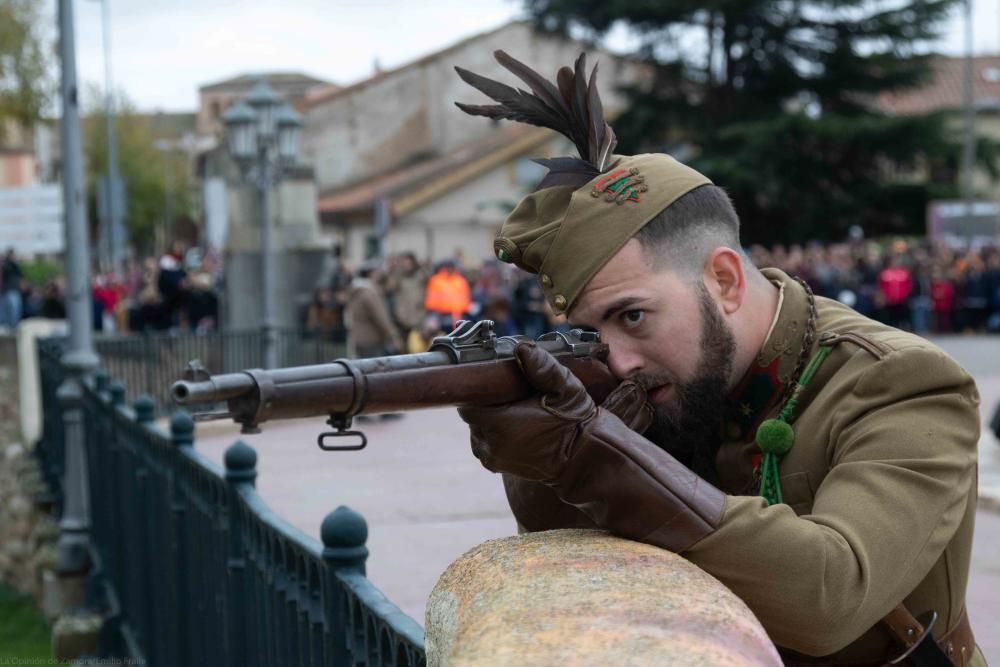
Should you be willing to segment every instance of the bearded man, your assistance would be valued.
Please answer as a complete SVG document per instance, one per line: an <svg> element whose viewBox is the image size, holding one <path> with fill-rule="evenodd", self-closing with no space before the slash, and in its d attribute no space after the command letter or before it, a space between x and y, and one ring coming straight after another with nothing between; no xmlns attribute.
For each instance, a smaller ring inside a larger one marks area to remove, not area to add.
<svg viewBox="0 0 1000 667"><path fill-rule="evenodd" d="M681 554L733 589L753 610L789 664L875 665L904 656L900 664L986 664L974 641L964 606L977 494L978 393L970 376L943 352L917 336L881 325L832 300L815 297L805 284L777 270L756 270L741 250L738 218L725 192L694 170L663 154L614 155L614 133L604 121L592 74L588 79L583 56L553 84L499 50L496 59L528 84L534 95L456 68L462 78L501 104L459 107L469 113L553 127L574 141L582 157L540 160L550 172L507 218L494 244L497 257L535 274L554 312L568 315L574 325L595 330L609 347L608 367L623 384L599 407L582 384L549 354L530 343L517 346L516 360L538 395L517 403L459 410L470 429L473 452L489 470L502 473L508 499L521 528L532 531L566 527L596 527Z"/></svg>

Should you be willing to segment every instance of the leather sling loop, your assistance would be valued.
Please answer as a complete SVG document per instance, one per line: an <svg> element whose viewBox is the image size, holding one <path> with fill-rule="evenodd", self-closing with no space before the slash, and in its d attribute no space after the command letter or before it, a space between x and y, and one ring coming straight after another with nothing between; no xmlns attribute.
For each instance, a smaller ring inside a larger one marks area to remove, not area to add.
<svg viewBox="0 0 1000 667"><path fill-rule="evenodd" d="M975 642L967 614L964 607L957 623L936 642L944 656L956 667L965 667L971 659L975 649ZM901 603L881 620L904 650L892 663L911 654L917 643L924 638L925 632L930 632ZM933 641L931 636L926 640Z"/></svg>

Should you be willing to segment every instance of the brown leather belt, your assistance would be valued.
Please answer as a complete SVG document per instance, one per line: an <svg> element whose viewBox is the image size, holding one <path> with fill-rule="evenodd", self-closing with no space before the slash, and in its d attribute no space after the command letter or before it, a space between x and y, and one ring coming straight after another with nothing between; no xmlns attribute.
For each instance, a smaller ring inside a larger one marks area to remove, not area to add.
<svg viewBox="0 0 1000 667"><path fill-rule="evenodd" d="M914 659L912 652L919 639L923 638L927 630L901 603L881 621L901 648L889 660L849 662L806 656L783 649L778 649L786 665L801 666L822 664L834 667L853 667L920 666L921 662ZM964 607L957 623L942 636L937 642L946 659L955 667L967 667L975 652L975 639Z"/></svg>
<svg viewBox="0 0 1000 667"><path fill-rule="evenodd" d="M971 626L964 606L958 622L936 642L941 650L955 667L966 667L975 651L975 642ZM925 633L925 628L906 608L902 603L889 613L882 621L896 639L906 650L887 664L908 664L898 660L908 655Z"/></svg>

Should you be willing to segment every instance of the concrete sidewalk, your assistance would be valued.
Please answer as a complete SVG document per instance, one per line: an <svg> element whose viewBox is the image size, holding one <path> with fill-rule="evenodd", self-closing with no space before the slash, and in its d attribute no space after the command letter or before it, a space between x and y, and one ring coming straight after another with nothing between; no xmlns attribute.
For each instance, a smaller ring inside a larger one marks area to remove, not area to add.
<svg viewBox="0 0 1000 667"><path fill-rule="evenodd" d="M321 418L265 424L261 435L240 436L235 425L220 423L198 425L196 448L221 464L224 449L240 438L258 450L258 488L265 501L279 514L317 540L322 517L340 505L347 505L363 514L369 523L368 577L402 610L422 624L426 599L440 574L461 554L486 540L516 533L499 477L488 472L469 453L468 430L451 408L410 413L395 421L372 420L359 424L370 437L365 452L322 452L316 445L317 434L328 429ZM980 446L980 507L1000 510L1000 448L985 424L1000 399L1000 338L956 337L936 341L976 375L982 399L984 428ZM969 608L978 640L989 660L1000 663L1000 629L993 630L989 624L1000 615L1000 515L980 513L968 597Z"/></svg>
<svg viewBox="0 0 1000 667"><path fill-rule="evenodd" d="M979 449L979 491L980 507L1000 513L1000 443L989 428L988 421L1000 402L1000 376L976 380L981 398L982 431Z"/></svg>
<svg viewBox="0 0 1000 667"><path fill-rule="evenodd" d="M423 623L425 602L439 575L461 554L484 541L517 533L499 477L485 470L469 452L467 428L453 408L410 413L395 421L376 420L357 424L367 433L370 442L364 452L325 452L316 447L317 434L330 429L321 418L264 424L260 435L240 436L236 426L215 424L198 427L195 448L221 464L224 450L238 438L255 448L258 454L257 488L266 502L286 520L317 539L324 515L343 504L363 514L369 525L368 577L407 614Z"/></svg>
<svg viewBox="0 0 1000 667"><path fill-rule="evenodd" d="M979 495L981 508L1000 512L1000 444L989 429L988 422L1000 403L1000 337L976 336L950 336L931 339L960 363L975 378L981 399L980 410L982 428L979 449Z"/></svg>

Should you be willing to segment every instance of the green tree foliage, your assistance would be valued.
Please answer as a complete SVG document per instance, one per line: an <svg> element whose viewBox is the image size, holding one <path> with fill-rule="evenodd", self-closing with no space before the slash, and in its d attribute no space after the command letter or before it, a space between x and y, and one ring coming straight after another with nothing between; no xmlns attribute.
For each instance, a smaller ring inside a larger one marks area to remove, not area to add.
<svg viewBox="0 0 1000 667"><path fill-rule="evenodd" d="M926 202L940 196L955 196L959 145L941 114L895 117L877 111L877 95L923 84L929 76L928 42L938 37L957 0L872 1L855 0L525 0L528 9L542 29L565 32L576 28L598 42L615 25L625 25L641 42L637 57L653 65L652 78L648 86L628 89L630 108L614 122L623 151L662 150L678 154L730 192L742 217L746 241L759 242L842 238L848 226L860 223L870 234L922 231Z"/></svg>
<svg viewBox="0 0 1000 667"><path fill-rule="evenodd" d="M27 128L40 118L51 98L55 86L50 74L51 47L45 43L41 30L40 3L35 0L0 0L0 142L4 139L9 121L14 121Z"/></svg>
<svg viewBox="0 0 1000 667"><path fill-rule="evenodd" d="M125 221L132 245L142 253L151 252L156 228L165 224L169 226L173 221L166 219L168 209L175 219L190 213L191 205L190 195L191 187L188 161L185 153L175 150L160 150L156 144L161 139L154 130L154 115L137 113L134 106L123 94L119 94L114 104L119 172L125 183L127 203ZM98 179L107 173L107 129L104 101L100 89L92 86L86 91L82 123L88 194L88 218L96 225L98 220L97 207L97 195Z"/></svg>

